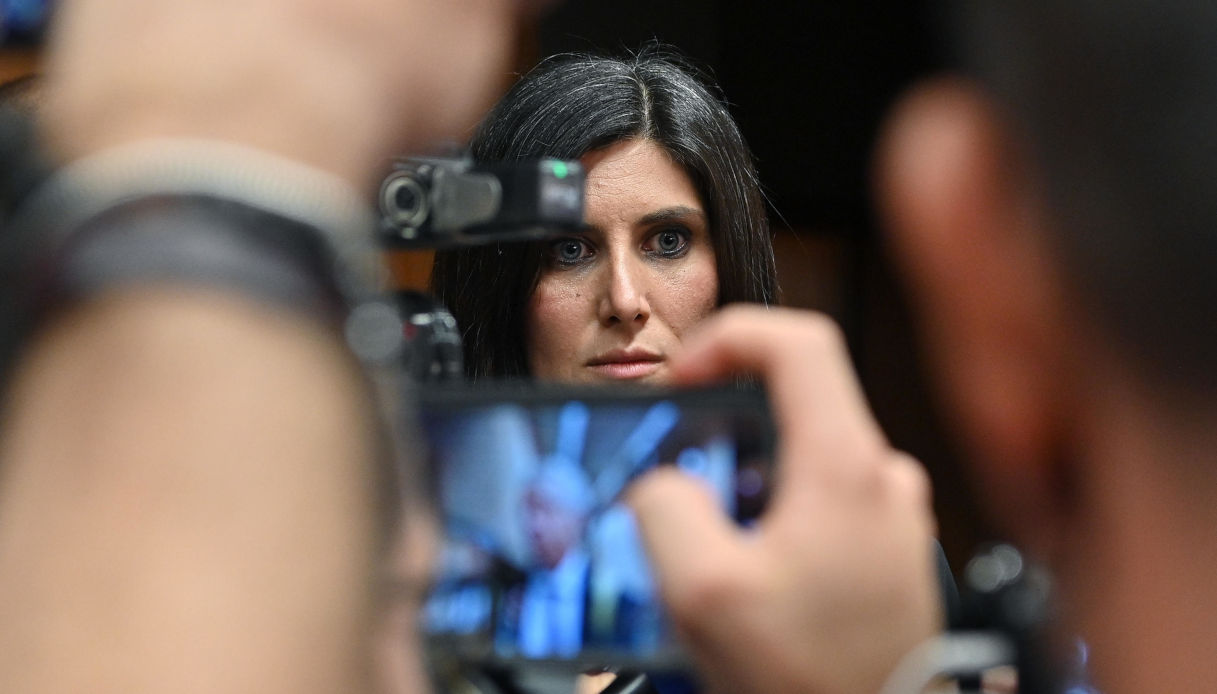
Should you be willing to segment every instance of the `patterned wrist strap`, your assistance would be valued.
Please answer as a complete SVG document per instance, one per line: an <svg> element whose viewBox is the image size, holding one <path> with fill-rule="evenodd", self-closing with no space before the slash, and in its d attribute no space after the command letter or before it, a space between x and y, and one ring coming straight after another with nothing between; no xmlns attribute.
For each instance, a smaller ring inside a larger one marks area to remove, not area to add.
<svg viewBox="0 0 1217 694"><path fill-rule="evenodd" d="M374 236L374 219L369 204L344 180L291 160L231 143L193 140L149 140L101 152L67 165L33 192L0 233L0 255L9 266L2 291L4 316L11 326L2 355L5 368L20 345L51 310L120 284L202 285L236 292L341 325L355 353L367 362L393 359L401 325L390 305L381 299L387 276Z"/></svg>

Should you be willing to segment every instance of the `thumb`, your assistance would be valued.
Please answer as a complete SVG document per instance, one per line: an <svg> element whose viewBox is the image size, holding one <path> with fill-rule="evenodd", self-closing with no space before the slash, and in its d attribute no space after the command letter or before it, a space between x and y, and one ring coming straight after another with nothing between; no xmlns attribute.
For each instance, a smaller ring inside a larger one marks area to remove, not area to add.
<svg viewBox="0 0 1217 694"><path fill-rule="evenodd" d="M696 605L683 605L702 593L697 588L705 585L707 577L721 574L724 566L739 566L736 560L742 549L739 530L724 512L713 491L706 482L669 466L653 470L633 484L625 497L635 512L641 536L665 602L679 621L689 609L696 610Z"/></svg>

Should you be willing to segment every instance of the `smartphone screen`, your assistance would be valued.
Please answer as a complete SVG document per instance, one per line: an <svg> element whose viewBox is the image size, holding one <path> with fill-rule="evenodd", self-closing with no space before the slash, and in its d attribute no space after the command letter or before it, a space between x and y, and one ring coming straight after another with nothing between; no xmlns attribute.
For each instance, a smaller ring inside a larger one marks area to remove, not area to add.
<svg viewBox="0 0 1217 694"><path fill-rule="evenodd" d="M430 469L445 539L432 590L423 610L423 629L433 645L466 661L492 663L545 662L576 667L625 667L656 670L686 665L663 611L633 517L620 497L632 480L657 465L672 465L704 481L728 513L745 525L757 517L765 502L770 484L773 434L763 396L758 391L736 390L647 392L595 389L495 390L467 388L425 393L421 399L421 421L430 445Z"/></svg>
<svg viewBox="0 0 1217 694"><path fill-rule="evenodd" d="M0 0L0 45L9 44L29 44L38 43L41 39L50 16L53 4L52 0Z"/></svg>

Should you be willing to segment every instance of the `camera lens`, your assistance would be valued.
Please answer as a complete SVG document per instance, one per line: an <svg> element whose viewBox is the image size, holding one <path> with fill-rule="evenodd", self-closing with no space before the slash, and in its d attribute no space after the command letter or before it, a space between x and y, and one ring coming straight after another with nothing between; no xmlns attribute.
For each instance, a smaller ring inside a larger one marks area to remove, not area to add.
<svg viewBox="0 0 1217 694"><path fill-rule="evenodd" d="M383 215L392 226L404 232L418 230L425 222L430 212L426 190L410 171L398 171L386 178L382 184L380 194L380 204Z"/></svg>
<svg viewBox="0 0 1217 694"><path fill-rule="evenodd" d="M399 210L415 210L418 204L418 197L416 191L408 186L399 186L394 193L395 204Z"/></svg>

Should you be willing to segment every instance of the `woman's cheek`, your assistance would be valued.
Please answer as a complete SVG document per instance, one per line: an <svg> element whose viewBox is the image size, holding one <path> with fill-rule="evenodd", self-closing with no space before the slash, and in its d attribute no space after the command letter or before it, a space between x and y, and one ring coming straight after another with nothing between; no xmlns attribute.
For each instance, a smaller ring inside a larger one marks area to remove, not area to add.
<svg viewBox="0 0 1217 694"><path fill-rule="evenodd" d="M712 260L708 263L700 263L675 277L668 287L666 293L669 304L670 328L679 336L712 314L717 309L718 299L718 288L717 273Z"/></svg>
<svg viewBox="0 0 1217 694"><path fill-rule="evenodd" d="M563 354L572 359L577 350L580 331L580 307L583 302L582 292L574 288L566 287L542 280L531 297L528 315L527 336L530 365L535 376L544 376L554 373Z"/></svg>

